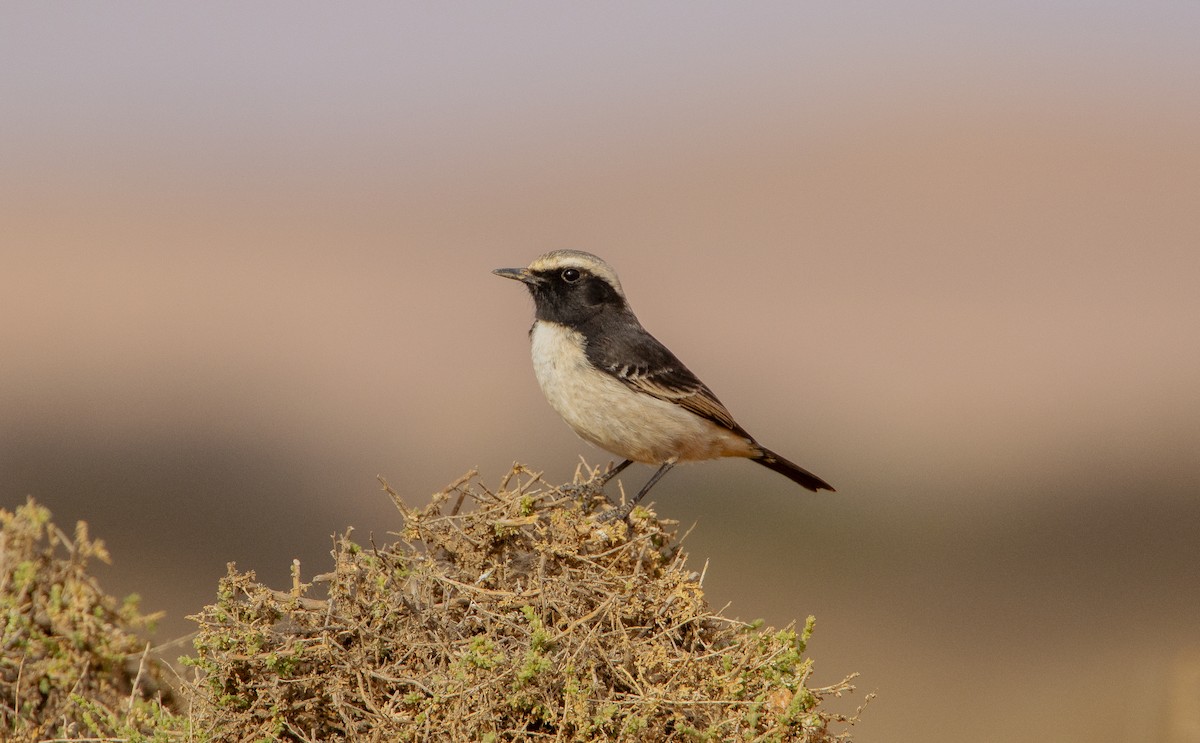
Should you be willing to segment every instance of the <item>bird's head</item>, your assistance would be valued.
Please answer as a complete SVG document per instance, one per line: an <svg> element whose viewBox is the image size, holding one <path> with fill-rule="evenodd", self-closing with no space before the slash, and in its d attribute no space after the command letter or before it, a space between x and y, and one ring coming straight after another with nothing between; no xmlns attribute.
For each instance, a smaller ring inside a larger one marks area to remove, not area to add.
<svg viewBox="0 0 1200 743"><path fill-rule="evenodd" d="M497 275L523 282L534 298L537 318L570 326L580 323L606 309L628 312L628 305L617 274L606 262L587 252L571 250L559 250L547 253L537 258L527 268L503 268L492 271Z"/></svg>

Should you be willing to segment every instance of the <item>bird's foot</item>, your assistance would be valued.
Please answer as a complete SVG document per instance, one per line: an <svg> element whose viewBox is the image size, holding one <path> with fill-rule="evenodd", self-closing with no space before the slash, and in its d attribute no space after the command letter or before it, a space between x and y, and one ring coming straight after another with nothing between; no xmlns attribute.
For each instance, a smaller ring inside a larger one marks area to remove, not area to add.
<svg viewBox="0 0 1200 743"><path fill-rule="evenodd" d="M620 506L616 506L598 515L595 519L601 523L605 523L617 521L627 521L635 505L635 502L627 502Z"/></svg>
<svg viewBox="0 0 1200 743"><path fill-rule="evenodd" d="M583 509L587 509L591 502L598 497L602 498L606 503L610 502L603 489L606 481L600 477L594 475L587 480L578 481L568 485L561 486L560 491L565 495L575 498Z"/></svg>
<svg viewBox="0 0 1200 743"><path fill-rule="evenodd" d="M574 483L560 487L561 492L577 499L585 510L598 495L608 504L612 506L612 502L604 491L604 486L630 463L626 462L602 472L599 467L591 468L584 465L582 470L577 470ZM581 480L582 474L586 472L587 480Z"/></svg>
<svg viewBox="0 0 1200 743"><path fill-rule="evenodd" d="M599 519L605 522L619 519L627 521L629 516L634 508L647 494L654 485L671 469L676 465L678 459L672 458L663 463L646 484L641 489L636 496L619 507L613 509L601 515ZM630 463L627 459L623 464L608 473L606 477L610 478Z"/></svg>
<svg viewBox="0 0 1200 743"><path fill-rule="evenodd" d="M580 506L586 508L592 500L598 496L602 496L607 503L608 499L603 490L603 485L593 481L586 481L561 486L559 489L561 493L577 500L580 504Z"/></svg>

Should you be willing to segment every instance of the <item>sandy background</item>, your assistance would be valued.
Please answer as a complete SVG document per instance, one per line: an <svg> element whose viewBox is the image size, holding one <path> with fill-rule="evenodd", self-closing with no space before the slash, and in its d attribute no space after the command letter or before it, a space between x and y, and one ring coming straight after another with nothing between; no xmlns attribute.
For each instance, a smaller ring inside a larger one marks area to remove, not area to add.
<svg viewBox="0 0 1200 743"><path fill-rule="evenodd" d="M169 612L162 640L189 630L184 616L209 601L228 560L283 586L292 557L311 575L328 565L329 535L348 526L381 539L400 522L373 478L382 473L415 504L474 465L494 484L516 459L564 480L580 457L607 459L572 436L540 397L526 354L531 303L521 288L489 274L560 246L591 250L614 264L642 321L708 382L752 433L839 488L817 497L746 461L677 469L653 493L660 513L696 526L688 543L715 605L777 625L815 613L817 682L859 670L863 689L879 692L856 736L863 741L1198 741L1185 713L1200 692L1200 134L1200 4L1150 3L694 4L516 5L218 3L6 4L0 18L0 506L36 496L64 523L86 518L116 556L103 583ZM634 489L651 473L642 466L623 479Z"/></svg>

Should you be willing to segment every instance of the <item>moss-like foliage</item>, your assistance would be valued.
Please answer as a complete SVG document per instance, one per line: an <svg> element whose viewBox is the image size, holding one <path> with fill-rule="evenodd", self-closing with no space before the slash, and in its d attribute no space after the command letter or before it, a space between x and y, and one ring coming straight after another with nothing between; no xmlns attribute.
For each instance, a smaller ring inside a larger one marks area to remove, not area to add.
<svg viewBox="0 0 1200 743"><path fill-rule="evenodd" d="M31 500L11 512L0 508L0 622L4 622L0 652L0 741L36 741L50 739L81 739L164 740L183 725L160 696L160 667L146 657L145 631L153 619L138 612L136 596L121 601L104 593L87 570L91 560L110 560L103 544L88 537L86 525L80 521L71 537L53 524L48 510Z"/></svg>
<svg viewBox="0 0 1200 743"><path fill-rule="evenodd" d="M494 492L465 476L421 509L411 509L386 485L404 520L398 542L360 546L346 534L334 540L333 570L304 582L297 563L290 590L273 590L231 566L214 603L198 614L192 680L165 675L140 636L152 619L139 613L134 600L120 601L103 593L87 570L90 561L109 557L81 522L70 537L51 523L48 511L31 501L12 512L0 510L0 605L4 627L0 667L0 740L195 743L214 741L846 741L853 718L828 711L827 699L853 691L850 678L819 689L810 683L813 663L804 653L814 624L775 630L726 618L707 607L698 575L688 568L673 525L637 508L627 522L598 520L577 498L581 484L555 488L517 466ZM160 690L164 674L190 702L185 711Z"/></svg>
<svg viewBox="0 0 1200 743"><path fill-rule="evenodd" d="M192 662L201 674L192 694L191 723L207 740L368 741L610 741L846 741L849 718L826 711L823 699L853 691L849 678L821 689L809 686L813 662L804 655L813 620L802 628L764 629L715 614L705 602L699 575L688 568L673 526L638 508L627 522L600 522L565 488L553 488L518 466L494 492L468 476L418 510L409 508L388 488L405 521L397 543L359 545L347 534L335 540L333 570L304 582L296 565L291 590L275 591L232 567L221 583L217 602L193 618L201 625Z"/></svg>

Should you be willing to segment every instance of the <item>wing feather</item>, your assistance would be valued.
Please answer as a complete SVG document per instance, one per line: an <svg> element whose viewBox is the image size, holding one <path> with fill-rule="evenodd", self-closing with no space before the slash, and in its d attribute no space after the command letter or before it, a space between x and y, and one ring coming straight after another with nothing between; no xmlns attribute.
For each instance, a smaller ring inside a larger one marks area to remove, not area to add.
<svg viewBox="0 0 1200 743"><path fill-rule="evenodd" d="M702 382L668 349L639 325L634 328L622 328L621 332L601 334L588 342L587 355L593 364L634 390L680 406L719 425L750 438L710 389Z"/></svg>

